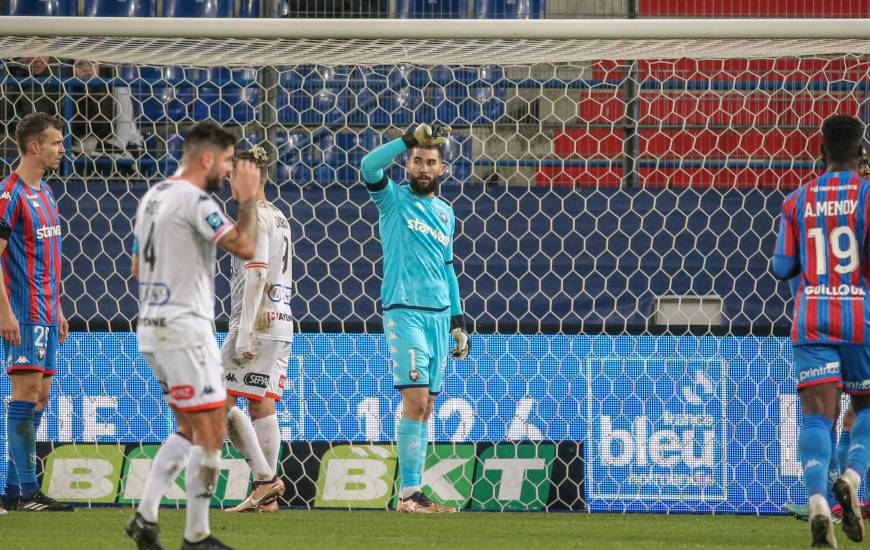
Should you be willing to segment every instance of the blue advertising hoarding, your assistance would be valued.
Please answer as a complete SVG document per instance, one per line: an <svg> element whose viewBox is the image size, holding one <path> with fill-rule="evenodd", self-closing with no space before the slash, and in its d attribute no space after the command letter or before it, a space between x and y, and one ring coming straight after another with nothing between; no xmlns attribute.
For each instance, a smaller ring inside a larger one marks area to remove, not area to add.
<svg viewBox="0 0 870 550"><path fill-rule="evenodd" d="M472 356L464 362L449 362L443 393L438 399L430 428L434 442L477 442L515 440L583 441L586 455L586 501L592 511L613 510L766 513L780 513L783 503L805 499L796 452L798 417L790 342L783 338L722 337L515 335L474 335ZM294 342L285 394L279 406L279 421L284 441L393 441L399 400L393 387L389 356L382 334L298 334ZM74 333L61 349L53 396L38 438L51 441L159 442L172 431L172 422L157 383L137 351L135 333ZM10 390L8 377L0 377L0 395L7 398ZM0 464L0 481L5 475L5 464Z"/></svg>

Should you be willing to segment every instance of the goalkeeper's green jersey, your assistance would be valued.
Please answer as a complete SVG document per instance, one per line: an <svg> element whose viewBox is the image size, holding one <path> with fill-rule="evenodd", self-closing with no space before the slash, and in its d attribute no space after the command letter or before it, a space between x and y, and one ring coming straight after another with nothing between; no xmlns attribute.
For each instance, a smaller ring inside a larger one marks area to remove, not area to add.
<svg viewBox="0 0 870 550"><path fill-rule="evenodd" d="M438 311L446 311L451 305L449 290L448 269L452 275L453 239L455 220L452 208L439 198L426 198L417 194L407 185L398 185L385 174L379 183L367 185L369 192L379 211L379 229L384 256L384 271L381 298L384 311L399 308L411 308Z"/></svg>

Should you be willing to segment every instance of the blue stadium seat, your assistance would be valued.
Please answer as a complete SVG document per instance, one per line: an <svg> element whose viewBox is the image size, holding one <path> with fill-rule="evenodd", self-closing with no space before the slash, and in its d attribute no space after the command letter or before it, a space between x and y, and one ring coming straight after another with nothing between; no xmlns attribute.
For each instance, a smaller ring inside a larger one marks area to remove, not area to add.
<svg viewBox="0 0 870 550"><path fill-rule="evenodd" d="M297 185L304 185L313 181L313 172L311 166L315 165L314 149L308 140L309 136L304 134L279 131L276 136L276 144L278 165L277 166L277 184L281 185L287 182Z"/></svg>
<svg viewBox="0 0 870 550"><path fill-rule="evenodd" d="M448 144L443 151L445 156L444 160L448 167L445 179L445 184L461 184L467 181L471 174L472 165L471 161L472 145L470 137L456 134L450 136Z"/></svg>
<svg viewBox="0 0 870 550"><path fill-rule="evenodd" d="M398 0L397 5L397 14L399 18L463 18L467 16L468 0Z"/></svg>
<svg viewBox="0 0 870 550"><path fill-rule="evenodd" d="M93 17L156 17L156 0L86 0L85 7L85 15Z"/></svg>
<svg viewBox="0 0 870 550"><path fill-rule="evenodd" d="M194 120L212 119L220 123L245 124L254 120L259 102L259 88L249 87L244 88L231 85L222 87L208 86L200 86L196 88L192 106L192 116Z"/></svg>
<svg viewBox="0 0 870 550"><path fill-rule="evenodd" d="M248 69L224 67L214 67L209 70L209 75L208 79L209 83L216 85L222 85L228 82L243 85L248 85L257 81L257 69Z"/></svg>
<svg viewBox="0 0 870 550"><path fill-rule="evenodd" d="M23 16L76 16L78 4L77 0L11 0L2 3L2 15Z"/></svg>
<svg viewBox="0 0 870 550"><path fill-rule="evenodd" d="M323 162L330 169L318 168L318 183L329 183L336 179L343 184L351 184L360 180L359 166L363 156L378 146L381 140L379 132L367 127L359 133L351 131L338 132L334 136L330 134L320 139L320 146L323 153Z"/></svg>
<svg viewBox="0 0 870 550"><path fill-rule="evenodd" d="M419 111L423 106L423 94L421 90L415 88L405 87L397 91L393 89L384 89L376 93L368 89L361 90L357 93L346 91L342 92L341 96L344 100L342 104L347 106L348 118L348 124L381 127L392 125L402 128L415 122Z"/></svg>
<svg viewBox="0 0 870 550"><path fill-rule="evenodd" d="M322 125L340 120L345 111L346 99L344 95L340 97L335 92L328 89L323 89L319 91L312 91L298 90L290 92L279 92L277 99L278 122L286 124Z"/></svg>
<svg viewBox="0 0 870 550"><path fill-rule="evenodd" d="M239 17L244 18L256 18L260 17L260 0L241 0L240 3Z"/></svg>
<svg viewBox="0 0 870 550"><path fill-rule="evenodd" d="M431 103L435 109L435 118L437 122L453 126L467 126L475 124L485 124L495 122L505 114L504 89L490 86L478 86L470 87L463 85L452 85L444 88L436 86L431 88Z"/></svg>
<svg viewBox="0 0 870 550"><path fill-rule="evenodd" d="M134 109L138 110L140 121L150 123L176 122L188 117L187 104L191 98L171 86L132 85L131 90L133 97Z"/></svg>
<svg viewBox="0 0 870 550"><path fill-rule="evenodd" d="M546 0L476 0L474 7L475 18L504 19L502 18L519 19L542 18L546 17Z"/></svg>
<svg viewBox="0 0 870 550"><path fill-rule="evenodd" d="M202 17L211 18L226 17L232 17L234 4L233 0L164 0L163 9L163 17Z"/></svg>

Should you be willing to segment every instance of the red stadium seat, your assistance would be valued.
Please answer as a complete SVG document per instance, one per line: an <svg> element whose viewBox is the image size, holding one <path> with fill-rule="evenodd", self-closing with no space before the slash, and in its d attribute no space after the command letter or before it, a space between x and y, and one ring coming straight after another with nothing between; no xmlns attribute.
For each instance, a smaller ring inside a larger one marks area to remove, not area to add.
<svg viewBox="0 0 870 550"><path fill-rule="evenodd" d="M759 92L744 93L736 92L676 92L665 95L659 93L643 92L639 103L641 124L678 125L766 126L787 126L818 127L828 117L834 114L860 115L861 100L853 95L815 94L810 93L792 94L781 92L770 94Z"/></svg>
<svg viewBox="0 0 870 550"><path fill-rule="evenodd" d="M820 153L821 136L818 131L806 131L794 129L771 129L767 130L727 128L715 129L669 129L641 129L640 134L640 155L656 158L692 158L736 159L745 158L765 159L772 158L799 159L816 159Z"/></svg>
<svg viewBox="0 0 870 550"><path fill-rule="evenodd" d="M573 186L590 187L620 187L622 178L622 168L620 159L611 160L611 166L545 166L540 168L536 175L535 182L537 186L553 187L569 187Z"/></svg>
<svg viewBox="0 0 870 550"><path fill-rule="evenodd" d="M610 158L620 155L623 150L623 134L620 128L615 127L611 128L573 128L557 132L554 138L554 151L557 156L562 158L577 157L587 158L592 157L606 157Z"/></svg>
<svg viewBox="0 0 870 550"><path fill-rule="evenodd" d="M768 0L761 2L754 0L732 0L725 2L714 0L639 0L637 4L638 16L681 17L724 16L743 17L865 17L870 11L870 0L823 0L808 2L789 0Z"/></svg>
<svg viewBox="0 0 870 550"><path fill-rule="evenodd" d="M717 168L689 167L642 167L638 169L642 186L647 187L697 188L760 188L788 190L796 188L810 179L820 174L809 168L778 168L734 167L724 166Z"/></svg>

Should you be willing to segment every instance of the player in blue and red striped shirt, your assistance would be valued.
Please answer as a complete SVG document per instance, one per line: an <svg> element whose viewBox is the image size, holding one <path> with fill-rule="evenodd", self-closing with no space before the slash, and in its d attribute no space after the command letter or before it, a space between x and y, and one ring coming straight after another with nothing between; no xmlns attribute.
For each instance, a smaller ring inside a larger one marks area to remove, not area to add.
<svg viewBox="0 0 870 550"><path fill-rule="evenodd" d="M35 467L35 438L50 392L52 376L55 372L57 346L66 340L68 325L59 301L61 273L61 224L54 196L43 178L47 171L57 168L64 153L62 122L44 113L34 113L23 118L15 131L21 159L14 172L0 182L0 319L0 333L6 345L6 370L12 381L12 397L7 408L7 422L9 457L4 504L22 511L69 511L71 507L53 500L38 490Z"/></svg>
<svg viewBox="0 0 870 550"><path fill-rule="evenodd" d="M810 527L813 547L836 547L829 505L826 499L828 470L832 452L831 432L839 400L838 382L851 395L857 414L844 473L833 485L834 493L843 508L843 528L852 541L863 540L863 523L857 499L857 490L870 462L870 329L866 310L870 305L870 234L870 183L859 176L857 170L863 152L864 126L854 117L838 116L828 118L823 125L823 150L827 171L818 179L802 186L785 199L773 262L773 272L782 280L798 277L792 285L795 301L791 335L803 417L799 438L799 447L809 499Z"/></svg>

